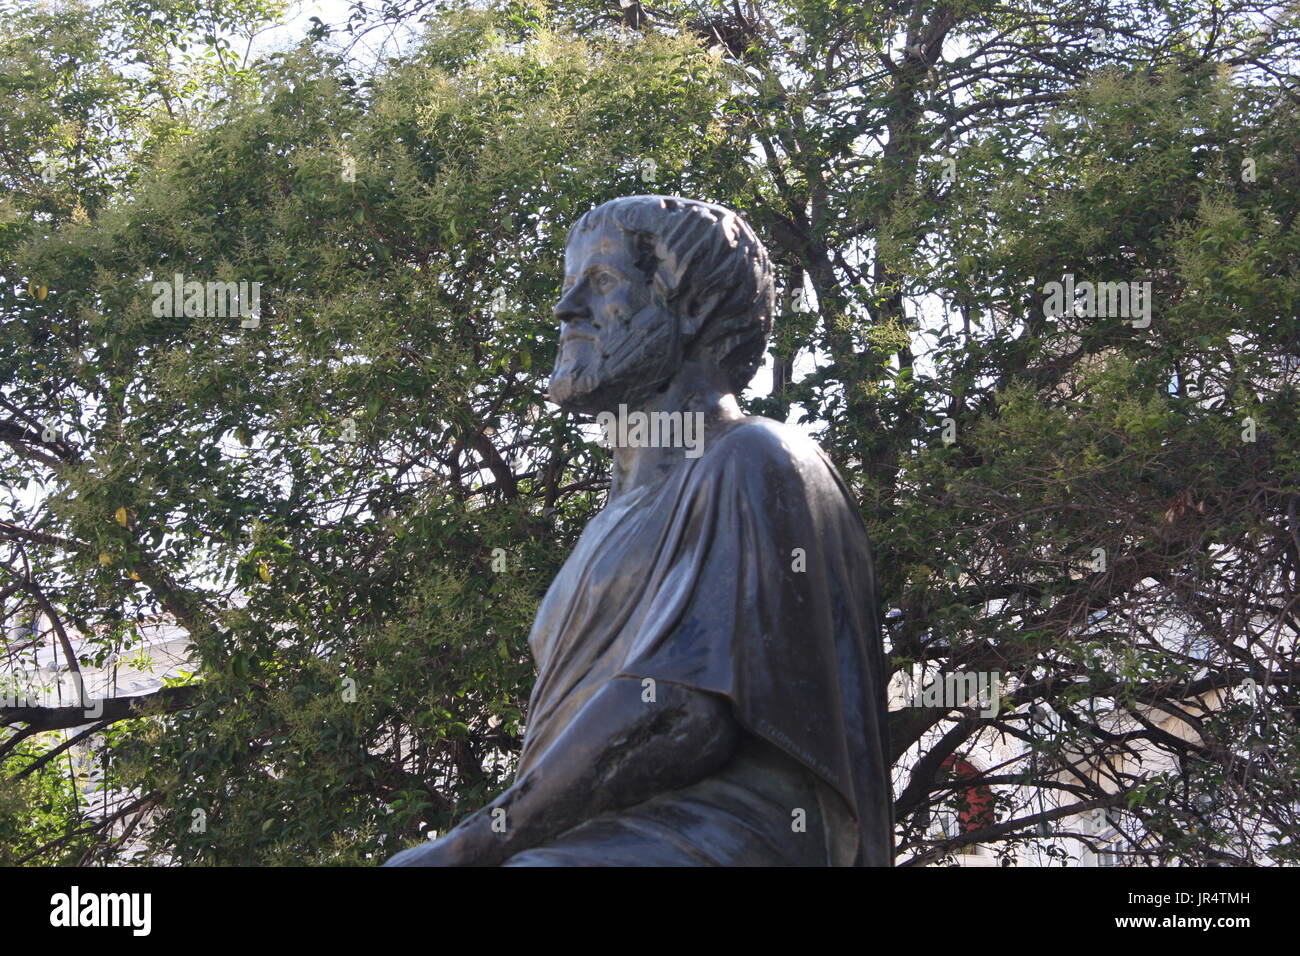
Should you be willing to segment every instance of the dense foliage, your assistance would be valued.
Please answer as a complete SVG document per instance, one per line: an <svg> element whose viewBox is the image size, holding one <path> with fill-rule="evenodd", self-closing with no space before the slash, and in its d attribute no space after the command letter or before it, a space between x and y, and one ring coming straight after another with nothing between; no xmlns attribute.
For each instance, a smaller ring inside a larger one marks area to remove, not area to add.
<svg viewBox="0 0 1300 956"><path fill-rule="evenodd" d="M117 810L77 804L49 731L85 723L45 708L5 707L0 836L8 861L108 860L129 821L146 858L208 863L361 862L459 818L505 786L533 671L525 640L536 602L600 500L608 458L586 429L544 405L565 228L585 210L612 196L655 191L715 200L741 210L768 243L783 286L767 377L745 399L750 411L804 424L821 440L860 499L875 545L893 667L1001 673L1001 709L913 707L894 712L900 861L935 861L961 845L1042 842L1042 824L1109 807L1132 860L1262 862L1294 859L1300 503L1296 376L1300 346L1300 125L1293 76L1300 22L1261 3L1047 2L1033 12L984 0L887 2L390 4L267 53L246 42L284 12L262 1L112 0L7 10L0 28L0 384L0 594L10 623L45 613L53 645L67 627L88 638L83 666L133 652L143 620L165 613L192 637L195 672L147 700L111 709L101 724ZM155 282L260 282L257 315L158 314ZM1149 287L1149 314L1047 308L1047 285L1064 278ZM944 805L967 806L974 786L996 794L988 825L937 838L931 821ZM350 42L378 24L420 25L418 35L381 60L360 60ZM954 780L953 758L972 759L991 737L1023 743L1016 760ZM6 658L17 668L27 647L9 635ZM1225 695L1250 678L1257 694Z"/></svg>

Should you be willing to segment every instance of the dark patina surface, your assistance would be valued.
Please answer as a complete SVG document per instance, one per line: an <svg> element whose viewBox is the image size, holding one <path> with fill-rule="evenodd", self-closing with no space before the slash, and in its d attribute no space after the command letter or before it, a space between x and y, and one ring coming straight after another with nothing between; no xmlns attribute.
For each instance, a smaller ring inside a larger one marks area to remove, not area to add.
<svg viewBox="0 0 1300 956"><path fill-rule="evenodd" d="M615 446L609 502L586 530L542 602L529 640L539 671L515 783L494 802L433 842L397 854L388 865L891 865L892 827L882 652L867 537L855 504L824 454L796 428L741 414L736 399L760 362L774 309L771 268L762 245L739 216L718 206L668 197L629 197L597 207L574 226L566 253L565 293L555 310L562 332L549 397L565 409L588 415L627 409L696 415L703 428L703 449L640 445Z"/></svg>

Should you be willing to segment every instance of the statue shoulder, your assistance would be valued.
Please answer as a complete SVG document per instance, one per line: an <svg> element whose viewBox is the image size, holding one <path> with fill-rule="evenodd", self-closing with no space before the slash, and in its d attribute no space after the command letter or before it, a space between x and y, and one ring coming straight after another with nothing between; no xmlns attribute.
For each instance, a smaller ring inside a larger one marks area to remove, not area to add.
<svg viewBox="0 0 1300 956"><path fill-rule="evenodd" d="M838 514L851 511L860 525L861 515L848 487L829 458L815 441L799 428L762 417L752 416L736 422L709 447L706 441L704 460L708 483L723 482L743 498L786 499L797 497L818 512Z"/></svg>
<svg viewBox="0 0 1300 956"><path fill-rule="evenodd" d="M714 441L718 459L726 460L739 459L756 462L787 463L791 465L819 463L832 468L829 460L815 441L797 427L759 416L749 416L735 422ZM708 458L709 448L704 454Z"/></svg>

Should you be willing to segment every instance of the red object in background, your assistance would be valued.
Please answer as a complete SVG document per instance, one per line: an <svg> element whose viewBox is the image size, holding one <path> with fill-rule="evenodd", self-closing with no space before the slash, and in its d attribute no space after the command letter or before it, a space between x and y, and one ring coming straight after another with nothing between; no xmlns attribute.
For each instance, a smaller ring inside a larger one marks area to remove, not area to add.
<svg viewBox="0 0 1300 956"><path fill-rule="evenodd" d="M964 789L965 800L959 812L960 827L963 835L994 824L993 796L990 788L986 785L974 785ZM966 760L950 755L941 765L958 781L978 778L980 772Z"/></svg>

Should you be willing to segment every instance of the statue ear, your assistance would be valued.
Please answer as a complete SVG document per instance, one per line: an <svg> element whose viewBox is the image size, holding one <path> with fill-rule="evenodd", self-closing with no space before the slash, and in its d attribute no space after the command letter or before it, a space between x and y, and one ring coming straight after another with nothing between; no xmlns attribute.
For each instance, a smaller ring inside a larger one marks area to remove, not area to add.
<svg viewBox="0 0 1300 956"><path fill-rule="evenodd" d="M722 297L721 293L717 293L704 297L693 297L682 304L679 314L681 325L681 333L684 338L693 338L701 329L710 317Z"/></svg>

